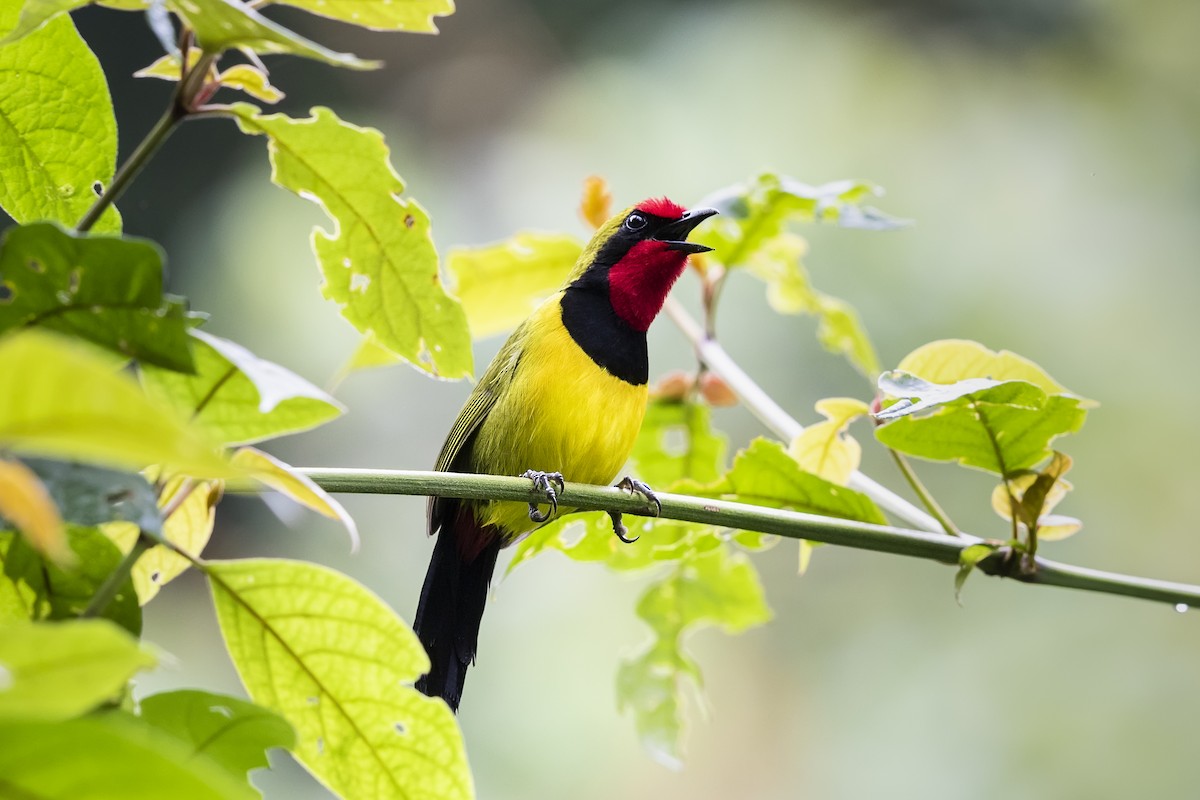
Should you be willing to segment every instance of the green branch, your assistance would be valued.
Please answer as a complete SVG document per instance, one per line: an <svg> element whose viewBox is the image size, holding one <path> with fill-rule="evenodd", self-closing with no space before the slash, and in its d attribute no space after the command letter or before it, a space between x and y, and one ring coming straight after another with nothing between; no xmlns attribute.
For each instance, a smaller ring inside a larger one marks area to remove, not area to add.
<svg viewBox="0 0 1200 800"><path fill-rule="evenodd" d="M753 531L958 565L960 552L981 539L858 522L720 500L660 493L661 518ZM526 478L422 471L308 468L298 470L329 492L437 496L482 500L505 500L523 503L545 501ZM1200 605L1200 586L1169 582L1083 568L1038 558L1027 565L1004 548L978 564L979 571L1024 582L1132 597L1178 605ZM643 516L654 516L651 505L643 497L612 487L568 483L559 495L560 506L584 510L616 511Z"/></svg>

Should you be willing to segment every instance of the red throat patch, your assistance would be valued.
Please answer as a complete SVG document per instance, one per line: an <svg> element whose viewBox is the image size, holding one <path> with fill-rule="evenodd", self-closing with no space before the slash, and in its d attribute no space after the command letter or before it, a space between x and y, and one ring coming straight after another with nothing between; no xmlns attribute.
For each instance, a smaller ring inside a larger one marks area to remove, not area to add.
<svg viewBox="0 0 1200 800"><path fill-rule="evenodd" d="M686 253L670 249L666 243L654 240L645 240L633 246L623 258L610 268L608 276L610 301L617 315L637 331L646 331L660 311L671 288L683 271L687 257Z"/></svg>
<svg viewBox="0 0 1200 800"><path fill-rule="evenodd" d="M645 213L672 220L680 219L688 210L665 197L648 199L637 205L636 209Z"/></svg>

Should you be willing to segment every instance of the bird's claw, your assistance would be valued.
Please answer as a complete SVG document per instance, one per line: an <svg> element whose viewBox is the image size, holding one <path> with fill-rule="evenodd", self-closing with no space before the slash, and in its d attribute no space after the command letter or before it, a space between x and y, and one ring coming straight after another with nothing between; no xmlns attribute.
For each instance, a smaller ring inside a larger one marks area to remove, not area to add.
<svg viewBox="0 0 1200 800"><path fill-rule="evenodd" d="M626 475L617 485L617 488L628 490L632 493L640 494L655 505L654 517L661 514L661 502L646 483ZM613 525L614 534L624 543L631 544L637 541L639 537L628 537L628 528L623 524L621 511L608 511Z"/></svg>
<svg viewBox="0 0 1200 800"><path fill-rule="evenodd" d="M645 483L630 476L626 476L617 484L617 488L628 490L632 493L641 495L646 499L654 504L655 510L653 516L657 516L661 515L662 507L661 503L651 488Z"/></svg>
<svg viewBox="0 0 1200 800"><path fill-rule="evenodd" d="M535 489L545 495L545 500L550 506L549 512L545 513L540 511L536 502L529 502L529 519L538 524L545 522L558 511L558 493L564 491L565 487L564 479L561 473L536 471L531 469L523 473L523 477L531 480ZM558 487L557 493L554 487L556 483Z"/></svg>

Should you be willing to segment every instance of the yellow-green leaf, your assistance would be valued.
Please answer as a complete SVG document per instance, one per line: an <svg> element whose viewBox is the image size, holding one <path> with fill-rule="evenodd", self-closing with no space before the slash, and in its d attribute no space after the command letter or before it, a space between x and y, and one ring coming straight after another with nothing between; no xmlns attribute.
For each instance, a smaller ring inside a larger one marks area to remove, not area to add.
<svg viewBox="0 0 1200 800"><path fill-rule="evenodd" d="M0 751L0 786L6 798L69 800L227 800L250 800L258 796L247 783L235 779L217 765L193 757L190 747L125 714L109 714L65 721L0 720L0 740L6 744Z"/></svg>
<svg viewBox="0 0 1200 800"><path fill-rule="evenodd" d="M159 507L172 512L163 522L162 533L166 539L194 556L200 556L213 531L215 520L215 510L224 490L220 481L199 481L181 476L173 476L164 482L159 497ZM157 545L144 552L132 568L131 576L138 601L142 606L154 598L163 586L192 566L189 560L162 545ZM130 552L139 534L137 526L119 522L100 526L104 533L124 552Z"/></svg>
<svg viewBox="0 0 1200 800"><path fill-rule="evenodd" d="M582 244L573 236L524 232L495 245L451 250L448 260L448 270L456 279L457 293L468 318L472 335L476 338L483 338L512 329L527 317L540 302L560 288L582 251Z"/></svg>
<svg viewBox="0 0 1200 800"><path fill-rule="evenodd" d="M350 537L353 551L357 551L360 542L356 524L342 505L309 478L297 472L289 465L257 449L246 447L235 452L231 460L233 464L243 468L257 480L311 510L341 523Z"/></svg>
<svg viewBox="0 0 1200 800"><path fill-rule="evenodd" d="M310 119L294 119L281 115L262 116L252 107L241 103L232 108L244 132L267 135L275 183L319 204L336 224L333 231L316 229L312 242L325 278L322 293L338 304L344 317L364 334L373 333L381 344L416 366L448 378L469 377L472 372L470 337L466 317L458 301L446 293L440 279L427 213L415 201L399 199L405 186L390 164L388 150L379 131L347 124L326 108L315 108Z"/></svg>
<svg viewBox="0 0 1200 800"><path fill-rule="evenodd" d="M31 546L49 560L61 566L68 566L75 560L67 541L65 526L49 493L36 474L21 462L0 459L0 518L6 519L22 533Z"/></svg>
<svg viewBox="0 0 1200 800"><path fill-rule="evenodd" d="M94 188L108 186L114 174L117 145L116 125L108 86L99 63L66 14L38 27L46 16L19 28L29 34L0 48L0 186L0 206L19 223L50 219L72 226L89 210L97 196ZM119 231L120 217L113 206L96 222L95 231ZM11 26L16 7L11 0L3 4L9 20L0 30Z"/></svg>
<svg viewBox="0 0 1200 800"><path fill-rule="evenodd" d="M1007 350L996 352L975 341L951 339L931 342L911 352L897 365L897 370L911 373L935 384L952 384L966 379L985 378L996 381L1021 380L1039 387L1048 394L1058 394L1068 392L1034 362Z"/></svg>
<svg viewBox="0 0 1200 800"><path fill-rule="evenodd" d="M155 665L157 659L139 645L137 639L108 620L92 619L57 622L23 622L0 625L0 719L9 718L61 720L82 714L118 694L135 673Z"/></svg>
<svg viewBox="0 0 1200 800"><path fill-rule="evenodd" d="M152 463L167 464L180 471L199 476L228 476L236 472L199 431L150 401L133 380L112 370L112 362L81 344L33 329L0 338L0 374L16 382L10 391L0 393L0 446L14 451L46 455L136 469Z"/></svg>
<svg viewBox="0 0 1200 800"><path fill-rule="evenodd" d="M435 17L448 16L454 12L454 0L273 0L278 3L295 6L316 14L362 27L378 30L436 33Z"/></svg>
<svg viewBox="0 0 1200 800"><path fill-rule="evenodd" d="M412 800L455 800L474 796L460 733L453 715L443 701L424 696L410 686L430 665L416 635L377 597L348 577L311 563L275 560L210 561L208 572L220 625L232 660L253 701L278 712L295 727L299 742L294 752L299 761L332 791L343 797L403 797Z"/></svg>
<svg viewBox="0 0 1200 800"><path fill-rule="evenodd" d="M793 440L789 448L789 453L803 469L834 483L845 485L859 465L861 458L861 445L845 432L850 422L869 413L869 405L855 398L828 398L817 402L815 409L827 419L808 427Z"/></svg>

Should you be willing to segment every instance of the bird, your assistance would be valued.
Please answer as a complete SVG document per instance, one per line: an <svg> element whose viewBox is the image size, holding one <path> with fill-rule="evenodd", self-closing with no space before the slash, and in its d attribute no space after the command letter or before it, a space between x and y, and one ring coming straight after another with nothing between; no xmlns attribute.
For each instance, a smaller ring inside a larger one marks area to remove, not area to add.
<svg viewBox="0 0 1200 800"><path fill-rule="evenodd" d="M414 686L429 697L440 697L457 713L469 665L474 664L482 615L499 551L570 508L558 508L556 486L561 493L565 481L598 484L610 483L628 460L647 408L649 370L646 333L686 265L688 256L713 249L686 239L693 229L718 211L707 207L688 210L664 197L648 199L608 219L586 245L561 289L541 303L511 334L479 380L451 428L435 464L438 471L525 476L545 497L546 512L535 503L429 497L426 528L436 541L412 625L430 660L430 668ZM619 484L658 503L647 485L628 477ZM615 533L628 542L618 514L612 514Z"/></svg>

